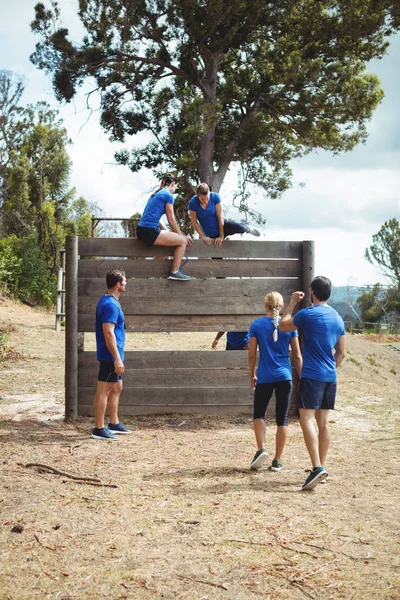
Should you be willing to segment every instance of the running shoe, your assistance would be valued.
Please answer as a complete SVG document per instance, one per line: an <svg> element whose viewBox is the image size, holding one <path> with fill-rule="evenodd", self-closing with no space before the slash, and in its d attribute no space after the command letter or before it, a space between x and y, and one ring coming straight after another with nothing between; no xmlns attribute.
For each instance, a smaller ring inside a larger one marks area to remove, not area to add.
<svg viewBox="0 0 400 600"><path fill-rule="evenodd" d="M314 488L323 480L329 475L322 466L314 468L310 473L302 487L302 490L309 490Z"/></svg>
<svg viewBox="0 0 400 600"><path fill-rule="evenodd" d="M250 467L253 470L259 470L266 460L268 456L267 452L264 448L260 448L255 454Z"/></svg>

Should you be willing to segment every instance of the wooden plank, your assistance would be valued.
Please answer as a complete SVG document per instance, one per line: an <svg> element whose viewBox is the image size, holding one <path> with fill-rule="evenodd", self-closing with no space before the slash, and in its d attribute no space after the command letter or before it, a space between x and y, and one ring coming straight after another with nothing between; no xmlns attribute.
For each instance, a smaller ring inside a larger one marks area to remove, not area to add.
<svg viewBox="0 0 400 600"><path fill-rule="evenodd" d="M182 368L167 369L157 368L157 376L155 376L155 371L152 367L151 369L138 369L130 370L126 369L123 375L124 386L132 389L146 387L153 389L161 388L162 394L165 394L169 388L175 388L177 381L182 382L186 389L193 388L196 390L196 396L198 388L208 387L212 386L216 388L229 385L231 386L244 387L248 386L249 377L247 368L226 369L198 369ZM78 387L97 386L97 370L89 369L80 369L78 376Z"/></svg>
<svg viewBox="0 0 400 600"><path fill-rule="evenodd" d="M78 260L78 240L77 236L67 236L66 241L66 301L65 306L66 322L65 345L65 420L75 420L78 415L77 409L78 401L78 386L77 382L78 372L78 317L77 296Z"/></svg>
<svg viewBox="0 0 400 600"><path fill-rule="evenodd" d="M214 315L240 315L244 313L249 314L254 311L258 314L262 313L264 309L264 298L260 297L256 298L252 297L221 297L214 298L212 302L200 302L196 296L180 299L175 298L173 302L163 297L133 300L127 296L123 295L120 298L120 303L125 316L136 315L207 315L212 311ZM93 315L95 314L98 298L80 296L78 300L78 310L81 315L86 314Z"/></svg>
<svg viewBox="0 0 400 600"><path fill-rule="evenodd" d="M172 388L152 387L133 387L125 386L120 397L120 407L140 405L152 406L165 405L190 405L195 404L204 405L215 404L213 405L224 404L232 405L239 404L253 404L253 393L248 385L239 387L228 386L218 387L213 386L194 389L184 385ZM93 399L95 391L95 387L86 386L84 387L79 387L79 405L88 405L93 404Z"/></svg>
<svg viewBox="0 0 400 600"><path fill-rule="evenodd" d="M214 245L208 246L199 240L194 240L192 246L187 248L186 256L207 258L215 256L220 257L234 257L255 258L259 257L278 258L299 258L302 254L302 242L296 241L259 241L236 239L234 240L225 240L221 248L217 249ZM140 240L123 238L79 238L79 255L84 256L123 257L168 256L172 255L170 248L154 246L150 248Z"/></svg>
<svg viewBox="0 0 400 600"><path fill-rule="evenodd" d="M141 298L164 297L167 293L169 299L175 298L179 299L194 295L200 300L208 298L225 297L250 296L263 299L268 292L278 290L288 302L292 292L300 288L300 279L265 278L257 279L244 278L222 279L201 279L190 282L190 287L183 285L171 285L172 281L165 279L142 279L128 278L126 289L122 299L136 300ZM96 297L97 301L106 290L105 277L99 278L84 277L78 279L78 296Z"/></svg>
<svg viewBox="0 0 400 600"><path fill-rule="evenodd" d="M301 278L301 262L297 260L265 259L245 260L226 259L222 260L201 259L197 260L188 260L184 267L185 273L196 278L237 277ZM148 260L139 258L137 259L122 260L105 259L101 260L87 259L79 261L79 277L88 277L105 278L108 271L114 268L120 268L124 270L127 277L144 278L167 278L173 261L167 260ZM190 286L192 282L180 282L168 280L170 285L183 285Z"/></svg>
<svg viewBox="0 0 400 600"><path fill-rule="evenodd" d="M252 321L264 314L255 312L253 314L235 315L212 315L208 316L204 315L191 316L185 315L156 316L150 315L125 316L125 322L126 330L133 332L206 332L229 331L247 331ZM81 332L91 332L95 331L95 314L85 315L78 315L78 330Z"/></svg>
<svg viewBox="0 0 400 600"><path fill-rule="evenodd" d="M206 368L211 369L234 368L248 369L248 353L245 351L230 351L226 352L209 350L211 351L131 351L125 352L124 366L126 370L141 369L145 369ZM94 371L97 376L98 364L95 351L88 351L79 354L78 363L80 372L90 369Z"/></svg>

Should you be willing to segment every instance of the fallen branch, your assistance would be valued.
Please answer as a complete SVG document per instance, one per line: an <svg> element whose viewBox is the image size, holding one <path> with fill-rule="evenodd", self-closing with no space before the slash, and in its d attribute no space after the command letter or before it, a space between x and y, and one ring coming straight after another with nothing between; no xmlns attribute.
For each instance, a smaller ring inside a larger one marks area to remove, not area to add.
<svg viewBox="0 0 400 600"><path fill-rule="evenodd" d="M91 481L87 479L83 481L77 480L73 483L85 485L90 485L98 487L118 488L119 487L115 484L98 483L95 481ZM62 480L62 483L70 483L66 480Z"/></svg>
<svg viewBox="0 0 400 600"><path fill-rule="evenodd" d="M61 475L77 481L88 481L100 483L100 479L96 478L79 476L74 475L64 471L59 470L49 465L38 463L26 463L28 464L16 463L20 466L27 468L32 467L36 467L40 469L46 470L55 474Z"/></svg>
<svg viewBox="0 0 400 600"><path fill-rule="evenodd" d="M219 584L212 582L204 580L201 580L188 576L181 575L177 574L176 576L180 579L184 579L192 581L198 583L212 586L218 588L226 590L230 589L228 587L222 584Z"/></svg>
<svg viewBox="0 0 400 600"><path fill-rule="evenodd" d="M274 546L278 545L283 548L289 550L298 554L306 554L314 558L319 559L320 557L307 551L303 550L298 550L278 541L274 542L254 542L245 540L235 539L228 539L227 542L241 543L250 545L265 546ZM301 542L296 542L299 543Z"/></svg>

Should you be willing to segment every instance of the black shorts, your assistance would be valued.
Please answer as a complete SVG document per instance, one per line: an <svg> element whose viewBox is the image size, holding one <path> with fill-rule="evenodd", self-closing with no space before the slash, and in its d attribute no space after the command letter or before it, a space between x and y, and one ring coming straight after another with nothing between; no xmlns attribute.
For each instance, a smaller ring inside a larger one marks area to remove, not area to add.
<svg viewBox="0 0 400 600"><path fill-rule="evenodd" d="M335 407L335 402L337 385L336 382L325 382L308 378L301 378L297 395L297 408L311 409L314 410L333 410Z"/></svg>
<svg viewBox="0 0 400 600"><path fill-rule="evenodd" d="M104 382L114 383L122 380L122 375L115 373L114 366L113 362L104 361L100 361L99 367L98 380Z"/></svg>
<svg viewBox="0 0 400 600"><path fill-rule="evenodd" d="M145 242L148 246L152 246L162 230L159 228L151 228L140 226L138 226L136 234L138 239Z"/></svg>
<svg viewBox="0 0 400 600"><path fill-rule="evenodd" d="M266 411L274 390L275 390L276 404L276 422L277 426L288 426L288 416L291 396L292 384L292 380L285 380L271 383L257 383L254 396L254 419L264 419Z"/></svg>

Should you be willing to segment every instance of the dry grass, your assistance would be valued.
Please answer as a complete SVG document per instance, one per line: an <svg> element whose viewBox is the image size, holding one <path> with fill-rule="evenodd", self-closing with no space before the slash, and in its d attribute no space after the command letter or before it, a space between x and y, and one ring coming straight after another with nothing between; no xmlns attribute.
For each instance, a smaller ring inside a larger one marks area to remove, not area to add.
<svg viewBox="0 0 400 600"><path fill-rule="evenodd" d="M178 415L128 419L133 434L110 444L90 439L91 419L82 419L73 424L62 423L62 338L52 331L53 317L13 306L17 330L9 337L17 349L38 358L6 364L0 376L3 419L0 425L1 470L0 507L0 599L177 599L198 600L305 599L392 600L399 598L399 404L400 376L389 372L393 364L400 371L397 353L361 339L349 339L350 350L357 363L346 361L341 372L338 408L332 416L332 444L327 465L328 483L311 492L300 492L309 462L297 421L292 422L282 473L249 471L249 464L255 449L251 420L243 416L225 418ZM80 481L35 467L26 467L30 463L47 464L64 473L99 479L101 483ZM268 451L273 452L274 424L267 424ZM376 366L368 359L373 353Z"/></svg>

